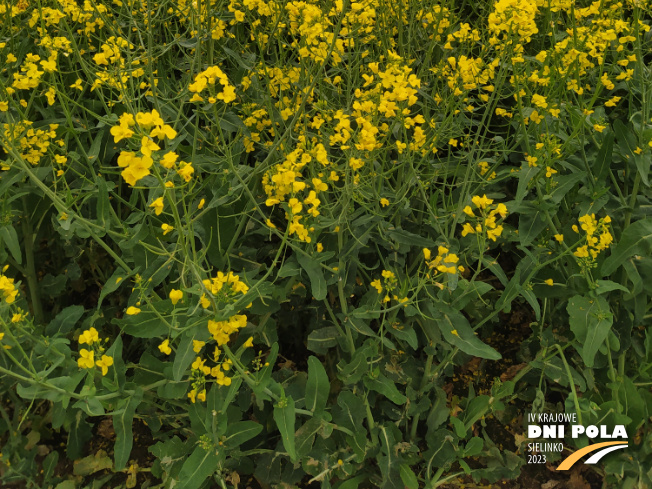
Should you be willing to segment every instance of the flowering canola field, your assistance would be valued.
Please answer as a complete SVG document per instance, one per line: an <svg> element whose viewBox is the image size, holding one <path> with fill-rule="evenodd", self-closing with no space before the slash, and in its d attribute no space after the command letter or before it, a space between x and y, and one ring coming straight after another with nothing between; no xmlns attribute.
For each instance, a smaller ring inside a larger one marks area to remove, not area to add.
<svg viewBox="0 0 652 489"><path fill-rule="evenodd" d="M583 424L625 425L630 446L586 470L585 483L650 488L652 378L652 234L650 168L652 160L651 5L645 0L354 1L198 0L6 0L0 7L0 485L11 487L93 488L308 487L412 489L501 483L537 472L549 479L565 453L547 453L540 468L527 463L526 412L572 412ZM589 438L568 440L568 451L587 445Z"/></svg>

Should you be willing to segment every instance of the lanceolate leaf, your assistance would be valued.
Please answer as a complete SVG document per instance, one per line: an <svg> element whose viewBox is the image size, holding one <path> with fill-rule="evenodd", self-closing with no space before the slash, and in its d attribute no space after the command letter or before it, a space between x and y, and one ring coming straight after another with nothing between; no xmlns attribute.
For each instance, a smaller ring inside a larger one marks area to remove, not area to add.
<svg viewBox="0 0 652 489"><path fill-rule="evenodd" d="M220 457L213 448L206 450L200 446L197 446L192 453L186 460L183 465L179 474L179 484L174 486L177 489L198 489L208 477L212 475L217 468Z"/></svg>
<svg viewBox="0 0 652 489"><path fill-rule="evenodd" d="M173 379L176 381L180 381L189 366L192 362L196 355L193 349L193 338L189 336L184 336L181 341L175 355L173 366Z"/></svg>
<svg viewBox="0 0 652 489"><path fill-rule="evenodd" d="M380 393L396 404L401 405L407 402L407 398L402 394L400 392L392 381L380 373L377 378L364 377L363 382L368 389L373 390Z"/></svg>
<svg viewBox="0 0 652 489"><path fill-rule="evenodd" d="M316 413L321 411L325 408L330 389L329 379L324 367L320 361L315 356L310 356L308 360L308 377L306 387L305 403L307 409Z"/></svg>
<svg viewBox="0 0 652 489"><path fill-rule="evenodd" d="M614 138L612 133L607 133L604 138L602 145L599 151L595 162L593 166L594 170L594 178L599 182L603 182L606 178L608 174L612 158Z"/></svg>
<svg viewBox="0 0 652 489"><path fill-rule="evenodd" d="M322 300L326 297L327 289L325 278L319 262L318 262L310 256L305 254L300 253L296 255L299 263L303 269L307 272L311 285L312 294L317 301Z"/></svg>
<svg viewBox="0 0 652 489"><path fill-rule="evenodd" d="M295 402L291 397L287 397L274 406L273 416L281 435L283 444L288 454L293 462L296 461L295 438Z"/></svg>
<svg viewBox="0 0 652 489"><path fill-rule="evenodd" d="M18 264L22 264L22 254L17 234L15 230L11 224L0 227L0 243L4 243L7 247L11 253L14 259Z"/></svg>
<svg viewBox="0 0 652 489"><path fill-rule="evenodd" d="M495 349L484 343L476 336L467 319L461 313L450 308L446 308L437 312L436 322L445 340L467 354L492 360L497 360L503 357Z"/></svg>
<svg viewBox="0 0 652 489"><path fill-rule="evenodd" d="M610 310L609 305L603 297L589 298L578 296L574 296L569 301L567 307L567 311L570 317L570 327L578 343L577 348L584 362L587 367L593 367L595 356L607 337L613 323L613 315Z"/></svg>
<svg viewBox="0 0 652 489"><path fill-rule="evenodd" d="M116 435L114 450L115 470L118 471L124 469L129 459L133 443L133 436L132 425L135 412L143 397L143 390L139 387L127 400L124 409L118 411L113 417L113 424Z"/></svg>
<svg viewBox="0 0 652 489"><path fill-rule="evenodd" d="M263 427L262 425L253 421L241 421L229 425L225 435L227 440L225 440L229 447L238 447L243 443L255 437L262 431Z"/></svg>

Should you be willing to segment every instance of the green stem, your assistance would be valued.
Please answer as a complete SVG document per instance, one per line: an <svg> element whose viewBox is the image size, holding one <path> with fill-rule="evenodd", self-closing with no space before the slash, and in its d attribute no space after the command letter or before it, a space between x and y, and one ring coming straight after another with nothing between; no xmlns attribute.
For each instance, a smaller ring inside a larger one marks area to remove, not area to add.
<svg viewBox="0 0 652 489"><path fill-rule="evenodd" d="M564 365L573 396L573 400L575 407L577 415L578 420L578 424L582 425L582 417L580 408L579 401L575 387L574 380L571 373L570 368L568 364L562 349L559 344L554 344L558 351L564 364Z"/></svg>

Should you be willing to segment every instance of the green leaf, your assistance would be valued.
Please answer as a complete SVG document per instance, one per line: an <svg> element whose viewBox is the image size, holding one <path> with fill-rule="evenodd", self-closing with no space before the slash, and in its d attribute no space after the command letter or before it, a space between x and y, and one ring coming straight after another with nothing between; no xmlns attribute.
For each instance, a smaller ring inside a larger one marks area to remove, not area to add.
<svg viewBox="0 0 652 489"><path fill-rule="evenodd" d="M623 232L617 245L612 250L611 254L604 262L601 268L601 273L603 277L609 275L621 265L629 258L635 255L648 256L652 253L652 218L647 218L635 222L627 227Z"/></svg>
<svg viewBox="0 0 652 489"><path fill-rule="evenodd" d="M42 476L44 481L47 481L53 476L59 460L59 452L55 451L51 451L45 458L42 463L43 469L44 471Z"/></svg>
<svg viewBox="0 0 652 489"><path fill-rule="evenodd" d="M360 420L364 418L365 414L364 402L362 398L355 395L351 390L342 390L338 397L337 403L341 410L338 414L338 419L335 421L339 424L344 425L353 430L360 430Z"/></svg>
<svg viewBox="0 0 652 489"><path fill-rule="evenodd" d="M400 476L402 481L407 489L419 489L418 479L408 464L403 463L400 467Z"/></svg>
<svg viewBox="0 0 652 489"><path fill-rule="evenodd" d="M613 133L609 132L604 135L603 142L597 155L595 163L593 165L595 182L604 182L609 172L611 165L614 140Z"/></svg>
<svg viewBox="0 0 652 489"><path fill-rule="evenodd" d="M236 448L242 444L258 435L262 431L263 427L262 425L253 421L240 421L228 425L225 436L226 436L226 440L225 440L229 447Z"/></svg>
<svg viewBox="0 0 652 489"><path fill-rule="evenodd" d="M508 283L506 284L503 292L495 305L495 310L502 310L505 312L510 312L512 302L519 294L522 290L522 287L520 283L521 277L521 270L517 267Z"/></svg>
<svg viewBox="0 0 652 489"><path fill-rule="evenodd" d="M410 246L427 247L433 247L434 243L431 239L425 238L421 236L402 229L389 228L386 232L387 236L397 242L401 244L405 244Z"/></svg>
<svg viewBox="0 0 652 489"><path fill-rule="evenodd" d="M392 335L401 340L404 341L415 351L418 347L418 340L417 335L411 324L407 324L403 323L396 326L391 326L387 329Z"/></svg>
<svg viewBox="0 0 652 489"><path fill-rule="evenodd" d="M627 126L618 118L613 125L614 130L619 144L619 148L627 160L634 161L639 174L644 184L649 187L650 159L649 155L640 155L635 153L637 146L637 134L632 128Z"/></svg>
<svg viewBox="0 0 652 489"><path fill-rule="evenodd" d="M365 377L363 380L364 385L369 389L380 393L396 404L401 405L407 402L407 398L402 394L400 392L392 381L388 378L381 374L376 378Z"/></svg>
<svg viewBox="0 0 652 489"><path fill-rule="evenodd" d="M369 323L358 317L354 316L349 316L344 319L343 324L346 327L350 327L360 334L367 336L376 337L376 334L367 323Z"/></svg>
<svg viewBox="0 0 652 489"><path fill-rule="evenodd" d="M359 486L367 477L363 475L361 475L348 479L335 486L336 489L357 489Z"/></svg>
<svg viewBox="0 0 652 489"><path fill-rule="evenodd" d="M83 410L90 416L101 416L105 414L104 408L100 400L95 397L90 397L88 398L80 399L72 406L75 408L79 408Z"/></svg>
<svg viewBox="0 0 652 489"><path fill-rule="evenodd" d="M369 371L368 363L368 359L372 354L370 347L366 346L357 350L348 364L344 360L339 362L337 366L338 370L338 377L347 385L359 382L362 378L363 375Z"/></svg>
<svg viewBox="0 0 652 489"><path fill-rule="evenodd" d="M58 333L65 334L69 333L77 322L80 319L84 312L84 307L80 305L73 305L75 306L70 306L62 310L50 323L45 330L45 334L48 336L53 336Z"/></svg>
<svg viewBox="0 0 652 489"><path fill-rule="evenodd" d="M395 427L391 426L379 426L380 430L379 437L383 454L377 456L377 461L380 469L383 482L380 486L381 489L402 489L402 485L398 481L398 465L400 462L400 457L397 450L395 450L396 439L394 435Z"/></svg>
<svg viewBox="0 0 652 489"><path fill-rule="evenodd" d="M97 310L99 311L102 302L106 296L117 290L123 284L127 282L127 280L131 275L124 271L121 267L117 267L111 276L106 282L102 288L102 292L100 292L100 297L97 302ZM135 270L131 273L135 273Z"/></svg>
<svg viewBox="0 0 652 489"><path fill-rule="evenodd" d="M67 450L67 455L69 459L74 460L81 457L82 455L85 444L92 438L91 424L86 421L83 411L79 410L75 411L69 409L68 413L70 413L74 416L70 424L70 428L67 428L68 433Z"/></svg>
<svg viewBox="0 0 652 489"><path fill-rule="evenodd" d="M495 349L484 343L476 337L467 319L459 312L451 308L439 305L440 310L435 311L437 324L445 340L467 354L478 357L493 360L497 360L503 357Z"/></svg>
<svg viewBox="0 0 652 489"><path fill-rule="evenodd" d="M613 323L613 315L610 310L609 305L603 297L592 298L588 298L576 295L569 300L567 307L567 311L570 317L570 327L578 343L577 348L584 362L587 367L593 367L595 356L607 337Z"/></svg>
<svg viewBox="0 0 652 489"><path fill-rule="evenodd" d="M307 409L315 413L323 411L327 403L330 387L328 376L324 367L320 361L314 356L308 357L308 377L306 385L305 403Z"/></svg>
<svg viewBox="0 0 652 489"><path fill-rule="evenodd" d="M478 437L472 437L466 445L464 452L464 457L473 457L479 455L482 450L484 443L483 439Z"/></svg>
<svg viewBox="0 0 652 489"><path fill-rule="evenodd" d="M490 410L490 397L487 395L480 395L471 400L464 412L464 424L467 431L483 416Z"/></svg>
<svg viewBox="0 0 652 489"><path fill-rule="evenodd" d="M315 299L319 301L325 299L327 292L327 288L324 276L320 263L307 254L298 253L296 256L299 263L307 273L310 280L312 293Z"/></svg>
<svg viewBox="0 0 652 489"><path fill-rule="evenodd" d="M318 417L312 417L301 426L296 432L296 442L295 440L297 457L301 458L307 455L312 448L316 434L322 429L322 420Z"/></svg>
<svg viewBox="0 0 652 489"><path fill-rule="evenodd" d="M184 336L181 341L176 351L173 366L173 381L180 381L184 375L188 367L196 356L196 354L193 349L193 336Z"/></svg>
<svg viewBox="0 0 652 489"><path fill-rule="evenodd" d="M319 354L325 354L329 348L333 347L337 344L337 340L339 333L336 327L332 326L328 326L311 332L308 336L307 343L307 348L312 351Z"/></svg>
<svg viewBox="0 0 652 489"><path fill-rule="evenodd" d="M519 232L518 234L520 242L522 246L529 246L547 226L547 223L545 219L545 212L532 205L533 209L527 213L521 213L519 217ZM524 203L521 207L525 207Z"/></svg>
<svg viewBox="0 0 652 489"><path fill-rule="evenodd" d="M115 471L119 471L125 468L129 458L133 444L133 434L132 427L134 414L143 397L143 389L137 388L133 394L127 399L123 408L113 415L113 424L116 435L116 439L114 449Z"/></svg>
<svg viewBox="0 0 652 489"><path fill-rule="evenodd" d="M119 325L125 333L138 338L157 338L162 336L166 336L169 332L169 327L165 322L161 321L160 316L166 316L171 313L173 306L170 301L160 301L149 305L149 307L157 309L157 313L153 311L142 310L139 314L130 316L126 315L121 319L112 321Z"/></svg>
<svg viewBox="0 0 652 489"><path fill-rule="evenodd" d="M98 132L98 133L90 147L87 154L88 155L88 159L92 164L96 164L102 147L102 140L107 131L106 130L102 130Z"/></svg>
<svg viewBox="0 0 652 489"><path fill-rule="evenodd" d="M515 198L515 202L517 206L521 206L520 205L527 193L529 184L541 169L542 168L536 167L529 167L529 166L522 169L518 172L518 181L517 190Z"/></svg>
<svg viewBox="0 0 652 489"><path fill-rule="evenodd" d="M54 488L57 489L76 489L75 481L73 480L67 480L62 482L61 482Z"/></svg>
<svg viewBox="0 0 652 489"><path fill-rule="evenodd" d="M615 290L620 290L629 293L629 289L618 283L612 281L604 280L596 280L597 287L594 292L599 295Z"/></svg>
<svg viewBox="0 0 652 489"><path fill-rule="evenodd" d="M14 259L18 264L22 264L22 254L17 234L14 228L10 223L0 228L0 238L1 242L5 244L11 253Z"/></svg>
<svg viewBox="0 0 652 489"><path fill-rule="evenodd" d="M280 400L278 404L274 406L273 417L281 434L283 445L293 463L297 459L295 447L295 419L296 415L295 410L295 403L291 396Z"/></svg>
<svg viewBox="0 0 652 489"><path fill-rule="evenodd" d="M73 464L73 474L80 476L86 476L105 469L111 469L113 466L113 462L104 450L99 450L96 454L85 457L79 460L75 460Z"/></svg>
<svg viewBox="0 0 652 489"><path fill-rule="evenodd" d="M301 267L298 263L296 258L293 254L289 259L285 260L283 264L280 268L278 272L278 276L283 278L288 277L299 275L301 271Z"/></svg>
<svg viewBox="0 0 652 489"><path fill-rule="evenodd" d="M197 446L189 457L185 461L178 476L179 484L174 486L177 489L198 489L204 482L204 481L214 473L220 460L220 456L212 449L208 451L204 450L201 446Z"/></svg>
<svg viewBox="0 0 652 489"><path fill-rule="evenodd" d="M586 176L586 172L580 171L574 171L574 173L567 175L560 176L556 179L557 185L552 191L550 195L552 200L555 204L559 204L566 194L578 183Z"/></svg>
<svg viewBox="0 0 652 489"><path fill-rule="evenodd" d="M452 416L450 418L450 422L454 428L455 432L459 438L465 438L466 436L466 426L459 418Z"/></svg>

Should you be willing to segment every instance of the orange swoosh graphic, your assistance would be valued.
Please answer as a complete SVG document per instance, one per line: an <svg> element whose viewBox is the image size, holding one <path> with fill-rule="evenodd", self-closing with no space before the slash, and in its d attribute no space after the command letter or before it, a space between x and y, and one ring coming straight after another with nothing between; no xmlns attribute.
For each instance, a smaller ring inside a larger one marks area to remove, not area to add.
<svg viewBox="0 0 652 489"><path fill-rule="evenodd" d="M567 470L571 468L580 458L589 453L604 447L620 444L627 444L627 442L621 441L615 441L611 442L603 442L589 445L575 452L569 456L560 464L556 470Z"/></svg>

